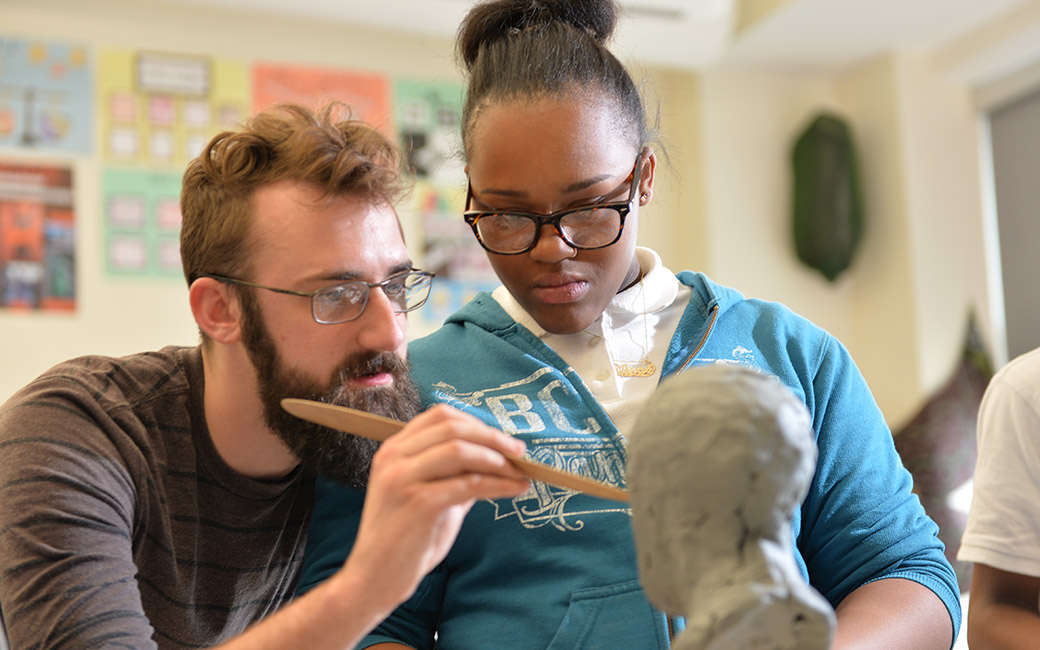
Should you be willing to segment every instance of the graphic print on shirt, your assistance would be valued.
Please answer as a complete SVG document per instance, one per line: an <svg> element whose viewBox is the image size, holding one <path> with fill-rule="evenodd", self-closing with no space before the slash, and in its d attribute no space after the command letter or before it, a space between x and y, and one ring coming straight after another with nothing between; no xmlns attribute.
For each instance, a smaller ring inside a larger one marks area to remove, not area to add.
<svg viewBox="0 0 1040 650"><path fill-rule="evenodd" d="M617 431L605 432L570 384L552 367L543 367L522 379L475 391L463 392L441 381L433 385L435 399L474 414L486 421L488 413L500 429L525 441L528 445L528 456L532 460L616 486L623 486L627 454L624 441ZM531 486L524 494L510 500L493 501L496 521L515 516L524 528L536 528L551 525L560 530L581 530L586 517L605 513L630 512L627 507L610 501L584 498L572 500L579 493L533 480Z"/></svg>
<svg viewBox="0 0 1040 650"><path fill-rule="evenodd" d="M741 366L770 375L772 381L779 384L781 380L767 371L763 370L762 366L757 362L754 352L742 346L738 346L731 351L731 358L699 358L695 360L694 365L732 365Z"/></svg>
<svg viewBox="0 0 1040 650"><path fill-rule="evenodd" d="M695 361L696 365L727 364L742 366L761 371L761 367L756 360L754 352L742 346L738 346L731 351L731 358L727 359L723 358L716 358L712 359L706 358L700 358Z"/></svg>

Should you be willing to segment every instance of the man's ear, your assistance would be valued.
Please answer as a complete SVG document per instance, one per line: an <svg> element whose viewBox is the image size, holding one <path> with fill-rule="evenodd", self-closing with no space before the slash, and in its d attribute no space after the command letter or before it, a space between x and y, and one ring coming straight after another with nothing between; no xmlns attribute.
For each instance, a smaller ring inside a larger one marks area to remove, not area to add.
<svg viewBox="0 0 1040 650"><path fill-rule="evenodd" d="M652 198L655 178L656 162L656 155L651 147L647 152L642 163L643 167L641 171L640 180L640 186L638 192L638 202L640 206L648 204Z"/></svg>
<svg viewBox="0 0 1040 650"><path fill-rule="evenodd" d="M195 319L200 329L208 336L215 341L228 344L241 341L241 308L237 297L227 284L212 278L198 278L191 285L189 291L189 301Z"/></svg>

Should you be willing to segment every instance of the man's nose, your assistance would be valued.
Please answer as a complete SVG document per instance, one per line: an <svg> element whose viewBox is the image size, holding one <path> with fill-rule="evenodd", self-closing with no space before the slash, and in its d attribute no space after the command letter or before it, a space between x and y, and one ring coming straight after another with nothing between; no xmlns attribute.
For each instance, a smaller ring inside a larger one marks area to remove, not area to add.
<svg viewBox="0 0 1040 650"><path fill-rule="evenodd" d="M379 351L394 351L404 345L407 337L407 323L406 316L399 312L399 306L384 293L381 288L371 288L366 307L356 323L361 329L357 336L359 346L366 350Z"/></svg>

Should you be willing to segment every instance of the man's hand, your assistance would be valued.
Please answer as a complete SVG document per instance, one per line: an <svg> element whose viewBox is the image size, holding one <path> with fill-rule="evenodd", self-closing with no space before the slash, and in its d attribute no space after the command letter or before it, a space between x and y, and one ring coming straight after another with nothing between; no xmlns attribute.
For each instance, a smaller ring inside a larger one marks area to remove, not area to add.
<svg viewBox="0 0 1040 650"><path fill-rule="evenodd" d="M440 404L420 415L382 444L374 457L358 534L352 551L343 567L332 577L228 643L220 645L220 650L271 650L292 647L335 650L351 647L413 593L422 578L446 556L470 507L477 499L510 497L523 493L529 486L527 479L506 460L504 454L522 455L523 443L455 409Z"/></svg>
<svg viewBox="0 0 1040 650"><path fill-rule="evenodd" d="M524 449L523 443L451 407L438 405L416 417L400 431L384 442L374 457L356 542L342 572L363 576L370 597L387 608L387 613L412 594L421 579L445 557L456 537L468 510L477 499L510 497L524 493L529 482L502 454L521 455Z"/></svg>

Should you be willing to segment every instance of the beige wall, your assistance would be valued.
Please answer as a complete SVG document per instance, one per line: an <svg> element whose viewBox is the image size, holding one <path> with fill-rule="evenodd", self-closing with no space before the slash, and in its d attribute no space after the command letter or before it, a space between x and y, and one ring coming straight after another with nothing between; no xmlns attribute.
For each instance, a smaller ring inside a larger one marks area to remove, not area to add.
<svg viewBox="0 0 1040 650"><path fill-rule="evenodd" d="M101 0L84 3L73 0L36 0L31 4L0 1L4 35L53 38L95 46L180 52L235 58L248 61L268 61L342 67L434 81L460 80L449 39L429 38L257 14L245 17L223 10L182 8L129 0ZM194 344L198 336L187 303L187 289L177 280L112 277L103 271L100 182L101 163L97 156L73 157L77 227L78 310L72 315L0 311L0 337L4 360L0 377L0 401L54 363L80 354L126 354L170 344ZM702 217L697 201L698 131L688 128L697 112L696 77L689 73L649 68L636 71L644 79L651 101L661 106L661 127L672 159L659 167L658 200L644 211L640 242L658 249L681 266L697 266L706 253L697 233ZM403 214L408 242L420 242L421 234L414 220ZM57 158L18 153L18 158L53 160ZM413 327L413 335L426 333ZM412 254L421 261L421 250Z"/></svg>
<svg viewBox="0 0 1040 650"><path fill-rule="evenodd" d="M891 423L896 426L914 414L923 397L940 385L956 360L969 311L974 308L989 331L982 234L982 201L979 185L978 121L969 85L944 79L925 55L891 53L836 75L771 69L721 68L703 74L701 128L706 168L708 264L705 268L716 280L737 287L748 295L782 302L832 332L849 347ZM865 237L850 269L832 283L797 262L791 236L791 144L816 111L826 109L844 115L852 126L859 155L867 217Z"/></svg>
<svg viewBox="0 0 1040 650"><path fill-rule="evenodd" d="M432 80L458 79L448 39L428 39L258 15L246 18L222 11L182 10L148 2L101 0L84 3L73 0L35 0L31 3L0 2L0 29L4 34L22 37L38 36L83 43L96 47L116 47L202 54L241 59L347 67ZM170 344L195 344L198 335L188 305L185 284L179 280L112 277L103 271L100 181L101 165L97 156L84 156L73 159L77 226L77 254L78 310L72 315L0 312L0 344L4 354L0 381L0 400L58 361L81 354L98 353L120 355Z"/></svg>
<svg viewBox="0 0 1040 650"><path fill-rule="evenodd" d="M978 79L951 76L948 61L964 62L948 45L939 63L930 52L889 53L840 74L782 70L720 67L703 73L658 69L644 70L649 96L660 104L662 137L668 154L659 166L655 198L642 217L640 241L657 249L670 267L702 270L751 296L782 301L838 336L851 349L891 423L899 424L912 414L924 396L938 385L955 360L968 309L977 308L985 331L990 327L982 240L983 212L979 176L978 121L972 99ZM4 33L62 38L100 46L115 46L355 68L429 79L458 79L448 41L259 16L242 19L216 10L175 11L149 3L124 1L35 0L31 7L0 1ZM190 344L196 339L183 288L178 282L113 278L102 273L97 159L86 157L75 160L80 311L72 316L0 313L0 333L5 359L0 379L0 399L54 362L81 353L123 354L171 343ZM868 213L867 235L852 268L833 284L796 262L790 232L790 144L814 110L830 107L848 116L859 144Z"/></svg>
<svg viewBox="0 0 1040 650"><path fill-rule="evenodd" d="M660 145L656 147L658 160L653 201L640 214L640 244L656 249L672 269L704 269L709 256L709 244L704 235L706 217L703 185L704 153L701 131L697 127L701 110L699 78L690 72L661 69L642 71L635 65L633 72L644 79L646 101L651 115L659 109Z"/></svg>
<svg viewBox="0 0 1040 650"><path fill-rule="evenodd" d="M848 107L850 117L859 127L863 164L863 182L868 191L870 229L864 243L864 258L859 269L848 344L890 421L903 419L917 402L922 391L916 352L917 311L915 307L917 299L908 219L906 163L898 81L898 62L891 56L859 68L839 82L842 98Z"/></svg>

